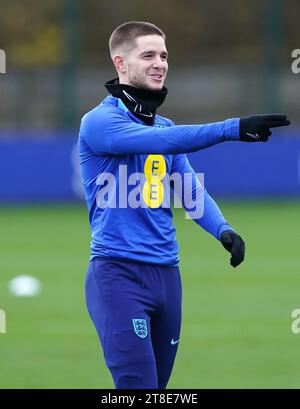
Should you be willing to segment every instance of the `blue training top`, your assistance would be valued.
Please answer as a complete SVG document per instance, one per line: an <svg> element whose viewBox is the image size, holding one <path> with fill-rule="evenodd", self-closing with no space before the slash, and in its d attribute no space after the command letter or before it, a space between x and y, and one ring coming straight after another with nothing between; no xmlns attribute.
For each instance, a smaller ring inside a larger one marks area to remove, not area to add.
<svg viewBox="0 0 300 409"><path fill-rule="evenodd" d="M175 125L168 119L156 114L154 126L148 126L143 123L130 112L121 100L109 95L101 103L82 118L79 137L79 153L82 179L87 203L92 234L91 245L91 259L98 257L113 257L163 265L177 265L179 260L175 230L172 220L173 215L167 199L170 184L165 182L171 177L185 208L189 213L196 206L192 199L202 200L204 204L204 215L192 216L195 222L218 239L224 230L233 230L224 218L220 210L199 181L185 154L214 145L220 142L239 139L239 119L235 118L215 123L200 125ZM191 183L184 183L184 176L188 173Z"/></svg>

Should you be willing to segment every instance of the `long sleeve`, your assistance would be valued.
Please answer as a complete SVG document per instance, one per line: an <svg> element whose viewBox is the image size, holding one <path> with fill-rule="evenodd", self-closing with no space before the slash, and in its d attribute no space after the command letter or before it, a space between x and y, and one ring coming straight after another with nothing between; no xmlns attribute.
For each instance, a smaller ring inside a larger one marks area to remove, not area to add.
<svg viewBox="0 0 300 409"><path fill-rule="evenodd" d="M228 230L234 230L225 219L217 204L209 194L199 180L194 170L191 166L185 154L173 156L172 172L171 172L175 192L179 197L184 208L195 222L219 240L223 231Z"/></svg>
<svg viewBox="0 0 300 409"><path fill-rule="evenodd" d="M218 122L200 125L176 125L165 127L146 126L132 121L127 117L126 113L116 107L104 107L100 105L85 115L82 119L80 131L80 136L87 144L92 151L97 155L124 155L147 154L170 154L187 153L206 148L224 141L238 140L239 136L239 118L228 119L222 122Z"/></svg>

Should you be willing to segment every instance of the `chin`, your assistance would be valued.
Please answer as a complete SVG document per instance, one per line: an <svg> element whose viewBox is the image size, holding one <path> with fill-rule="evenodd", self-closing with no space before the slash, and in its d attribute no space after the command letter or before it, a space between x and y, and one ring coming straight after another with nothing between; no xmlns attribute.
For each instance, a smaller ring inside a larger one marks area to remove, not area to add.
<svg viewBox="0 0 300 409"><path fill-rule="evenodd" d="M155 84L151 83L152 84L145 84L145 87L148 89L155 91L160 91L163 87L164 84L162 83Z"/></svg>
<svg viewBox="0 0 300 409"><path fill-rule="evenodd" d="M145 81L144 83L140 82L131 82L130 86L131 85L135 87L144 89L154 91L161 91L162 87L163 89L164 84L163 82L161 83L156 83Z"/></svg>

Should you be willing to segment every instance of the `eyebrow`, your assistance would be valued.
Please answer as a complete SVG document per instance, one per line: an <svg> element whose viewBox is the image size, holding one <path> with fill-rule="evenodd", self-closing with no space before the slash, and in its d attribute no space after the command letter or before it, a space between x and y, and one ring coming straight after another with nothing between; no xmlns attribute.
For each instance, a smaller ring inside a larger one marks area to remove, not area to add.
<svg viewBox="0 0 300 409"><path fill-rule="evenodd" d="M143 51L140 55L141 56L143 56L147 54L152 54L156 52L152 50L145 50L147 51ZM166 51L164 51L160 54L164 54L164 55L168 56L168 52Z"/></svg>

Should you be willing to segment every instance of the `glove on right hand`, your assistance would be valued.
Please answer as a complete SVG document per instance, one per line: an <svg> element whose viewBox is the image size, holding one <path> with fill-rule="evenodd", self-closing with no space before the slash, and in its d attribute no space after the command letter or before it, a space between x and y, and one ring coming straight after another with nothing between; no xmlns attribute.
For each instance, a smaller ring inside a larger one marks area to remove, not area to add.
<svg viewBox="0 0 300 409"><path fill-rule="evenodd" d="M277 127L286 126L290 125L290 121L288 120L286 115L282 114L268 114L264 115L257 115L245 117L240 117L240 140L248 142L266 142L273 132L269 128Z"/></svg>

